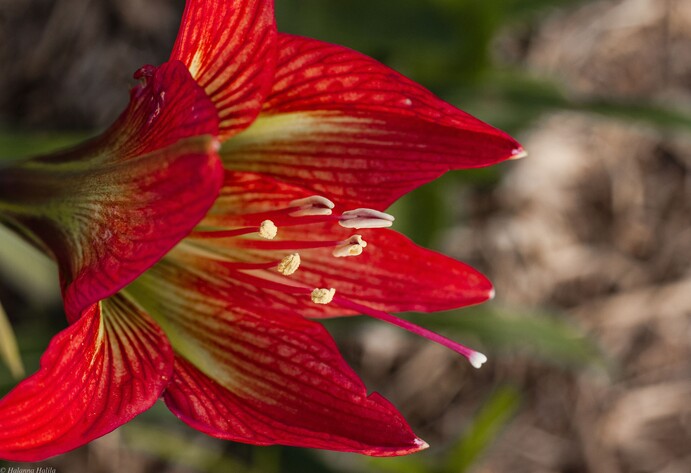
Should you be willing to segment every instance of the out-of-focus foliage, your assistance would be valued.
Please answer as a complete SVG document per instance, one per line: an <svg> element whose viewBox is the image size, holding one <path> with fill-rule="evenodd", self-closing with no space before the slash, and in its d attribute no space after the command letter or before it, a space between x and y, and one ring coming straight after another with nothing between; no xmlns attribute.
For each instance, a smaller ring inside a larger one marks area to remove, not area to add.
<svg viewBox="0 0 691 473"><path fill-rule="evenodd" d="M544 313L523 313L507 308L500 310L495 309L494 304L488 304L474 309L456 314L444 314L440 316L417 316L416 321L460 339L475 337L495 356L499 354L511 355L519 353L546 363L576 368L590 366L604 367L605 361L593 340L586 336L573 324L561 317Z"/></svg>
<svg viewBox="0 0 691 473"><path fill-rule="evenodd" d="M24 369L16 340L16 338L2 305L0 305L0 359L6 364L15 379L22 377L24 373Z"/></svg>

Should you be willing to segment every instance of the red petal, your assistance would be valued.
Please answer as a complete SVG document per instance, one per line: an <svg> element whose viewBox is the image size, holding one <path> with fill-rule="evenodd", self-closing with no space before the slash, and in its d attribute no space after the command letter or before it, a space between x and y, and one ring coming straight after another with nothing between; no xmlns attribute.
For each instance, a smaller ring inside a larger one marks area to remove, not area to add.
<svg viewBox="0 0 691 473"><path fill-rule="evenodd" d="M214 107L180 62L170 62L155 70L149 67L143 70L147 83L132 90L130 104L118 121L102 136L76 149L30 161L0 174L0 199L14 204L7 213L13 218L11 222L37 236L59 264L67 314L72 320L92 304L113 294L130 282L155 262L189 232L202 218L217 196L223 172L211 137L195 137L195 135L217 133L217 120Z"/></svg>
<svg viewBox="0 0 691 473"><path fill-rule="evenodd" d="M345 204L383 209L402 195L450 170L486 166L522 154L522 147L509 136L442 101L425 89L372 59L345 48L295 36L279 35L279 57L274 87L266 102L262 115L247 131L224 145L222 153L226 167L242 171L261 172L311 190Z"/></svg>
<svg viewBox="0 0 691 473"><path fill-rule="evenodd" d="M233 223L244 221L260 223L263 218L258 219L251 216L255 214L280 210L286 208L292 201L312 195L307 191L300 188L268 177L260 174L226 171L224 181L219 197L200 225L205 226L224 226L229 217L233 217Z"/></svg>
<svg viewBox="0 0 691 473"><path fill-rule="evenodd" d="M103 303L103 314L95 304L75 323L54 337L42 358L39 371L22 382L0 401L0 458L13 461L38 461L76 448L117 428L152 406L170 380L173 364L172 351L163 333L148 317L125 300L117 296Z"/></svg>
<svg viewBox="0 0 691 473"><path fill-rule="evenodd" d="M276 30L272 0L248 0L235 2L214 0L188 0L171 58L180 60L187 65L192 75L205 90L216 106L221 119L220 128L222 138L226 138L245 128L256 118L271 87L276 57Z"/></svg>
<svg viewBox="0 0 691 473"><path fill-rule="evenodd" d="M216 437L259 445L278 444L357 452L374 455L398 455L419 450L427 446L416 437L393 406L377 394L368 395L363 384L342 359L334 342L321 325L288 312L273 311L264 306L261 298L228 284L202 279L166 259L135 282L131 289L141 302L151 301L147 308L166 330L178 355L174 376L164 398L171 410L189 425ZM153 299L151 294L170 294L175 296Z"/></svg>

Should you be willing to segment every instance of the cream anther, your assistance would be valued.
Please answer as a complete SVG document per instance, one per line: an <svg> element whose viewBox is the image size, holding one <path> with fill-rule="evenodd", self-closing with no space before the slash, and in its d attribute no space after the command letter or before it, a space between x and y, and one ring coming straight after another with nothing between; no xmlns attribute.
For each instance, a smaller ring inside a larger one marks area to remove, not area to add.
<svg viewBox="0 0 691 473"><path fill-rule="evenodd" d="M363 208L343 212L339 223L342 227L359 229L362 228L383 228L390 227L395 219L393 216L383 212L371 209Z"/></svg>
<svg viewBox="0 0 691 473"><path fill-rule="evenodd" d="M362 254L363 250L367 245L366 240L365 242L360 234L356 234L345 240L333 250L332 254L336 257L340 257L357 256Z"/></svg>
<svg viewBox="0 0 691 473"><path fill-rule="evenodd" d="M294 273L299 268L301 260L299 253L295 253L284 257L278 265L277 269L282 275L288 276Z"/></svg>
<svg viewBox="0 0 691 473"><path fill-rule="evenodd" d="M357 256L363 253L363 247L359 245L340 245L333 250L332 255L336 257L342 257Z"/></svg>
<svg viewBox="0 0 691 473"><path fill-rule="evenodd" d="M298 209L288 214L293 217L314 216L318 216L331 215L335 204L327 198L320 196L312 196L307 198L299 199L290 202L290 207L294 207Z"/></svg>
<svg viewBox="0 0 691 473"><path fill-rule="evenodd" d="M322 288L317 288L312 291L311 296L312 301L317 304L327 304L332 301L335 294L335 288L326 289Z"/></svg>
<svg viewBox="0 0 691 473"><path fill-rule="evenodd" d="M259 236L265 239L271 240L275 238L277 234L278 229L274 223L270 220L266 220L261 223L259 229Z"/></svg>
<svg viewBox="0 0 691 473"><path fill-rule="evenodd" d="M364 248L367 247L367 242L363 239L361 235L357 234L355 234L348 239L348 243L351 244L355 244L359 245Z"/></svg>
<svg viewBox="0 0 691 473"><path fill-rule="evenodd" d="M470 363L474 368L478 369L487 361L487 357L483 354L479 352L472 352L468 357L468 359Z"/></svg>

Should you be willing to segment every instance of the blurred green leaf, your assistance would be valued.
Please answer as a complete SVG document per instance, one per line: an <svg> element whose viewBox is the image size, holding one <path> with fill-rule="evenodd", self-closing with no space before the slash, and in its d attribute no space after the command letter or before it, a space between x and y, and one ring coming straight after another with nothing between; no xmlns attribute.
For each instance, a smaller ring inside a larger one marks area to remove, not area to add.
<svg viewBox="0 0 691 473"><path fill-rule="evenodd" d="M519 391L512 387L505 386L497 389L490 398L486 400L484 404L476 415L472 423L457 445L450 451L444 464L443 473L459 473L468 471L495 440L503 428L509 423L520 407L521 397Z"/></svg>
<svg viewBox="0 0 691 473"><path fill-rule="evenodd" d="M441 231L450 224L451 220L444 198L449 191L449 185L453 185L454 179L452 175L448 174L432 185L425 185L406 195L393 204L388 211L397 218L394 224L394 230L404 234L420 245L432 248L434 241Z"/></svg>
<svg viewBox="0 0 691 473"><path fill-rule="evenodd" d="M498 388L482 405L459 441L444 454L433 456L423 454L403 457L382 459L376 458L367 460L368 471L373 471L391 473L459 473L467 471L493 443L501 431L510 421L519 409L521 400L520 392L515 388L508 386Z"/></svg>
<svg viewBox="0 0 691 473"><path fill-rule="evenodd" d="M631 102L599 99L599 100L580 101L567 96L557 82L548 78L538 77L517 69L496 69L485 76L482 84L477 87L459 87L447 97L450 102L502 129L514 133L531 125L544 114L563 110L593 113L629 121L643 122L655 127L691 129L691 113L646 102Z"/></svg>
<svg viewBox="0 0 691 473"><path fill-rule="evenodd" d="M599 349L593 340L577 327L555 315L541 313L521 314L517 311L503 312L496 309L490 304L471 309L473 313L457 311L441 315L416 315L410 318L427 327L453 333L461 333L477 337L483 345L487 346L492 352L513 352L517 350L550 363L580 367L594 364L602 366L606 363Z"/></svg>
<svg viewBox="0 0 691 473"><path fill-rule="evenodd" d="M5 161L10 161L24 157L43 154L63 148L71 146L83 140L88 136L87 134L71 133L29 132L6 130L0 130L0 160Z"/></svg>
<svg viewBox="0 0 691 473"><path fill-rule="evenodd" d="M19 351L15 335L5 312L0 303L0 357L10 370L12 376L16 379L23 377L25 372L21 357Z"/></svg>
<svg viewBox="0 0 691 473"><path fill-rule="evenodd" d="M175 430L166 430L139 422L126 424L122 429L124 440L132 449L144 452L165 460L175 465L183 465L201 472L212 471L220 471L238 473L260 473L260 471L250 467L224 454L218 442L209 441L195 442L187 436Z"/></svg>

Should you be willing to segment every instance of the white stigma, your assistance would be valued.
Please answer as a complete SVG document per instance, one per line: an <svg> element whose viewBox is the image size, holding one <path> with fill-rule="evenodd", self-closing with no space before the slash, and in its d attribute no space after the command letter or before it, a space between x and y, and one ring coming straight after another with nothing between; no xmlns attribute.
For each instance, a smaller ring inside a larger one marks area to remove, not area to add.
<svg viewBox="0 0 691 473"><path fill-rule="evenodd" d="M312 196L306 198L294 200L288 206L297 208L298 209L288 214L293 217L318 216L331 215L335 204L327 198L320 196Z"/></svg>
<svg viewBox="0 0 691 473"><path fill-rule="evenodd" d="M487 357L483 354L479 352L472 352L468 358L469 361L472 366L477 369L481 368L482 365L487 361Z"/></svg>
<svg viewBox="0 0 691 473"><path fill-rule="evenodd" d="M301 260L299 253L295 253L284 257L278 265L277 269L282 275L288 276L296 272L300 265Z"/></svg>
<svg viewBox="0 0 691 473"><path fill-rule="evenodd" d="M266 220L261 223L259 229L259 236L265 239L271 240L275 238L277 234L278 229L274 223L270 220Z"/></svg>
<svg viewBox="0 0 691 473"><path fill-rule="evenodd" d="M347 240L345 240L333 250L332 254L336 257L342 257L357 256L362 254L363 250L367 245L366 241L364 241L361 235L353 235Z"/></svg>
<svg viewBox="0 0 691 473"><path fill-rule="evenodd" d="M358 229L363 228L384 228L392 226L393 222L395 219L393 216L383 212L371 209L363 208L351 210L342 213L339 223L342 227Z"/></svg>
<svg viewBox="0 0 691 473"><path fill-rule="evenodd" d="M335 293L335 289L333 288L328 289L320 288L315 288L311 294L311 298L314 303L319 304L329 304L333 300Z"/></svg>

